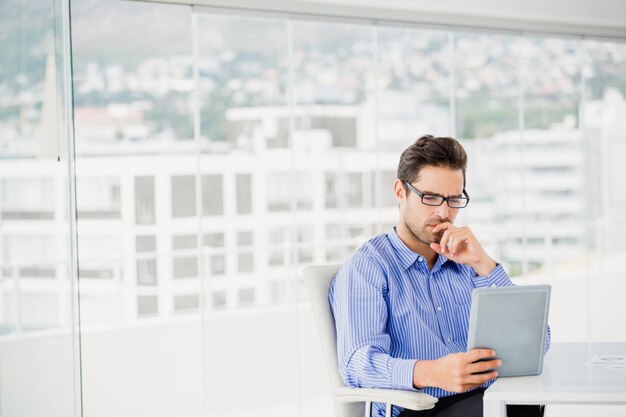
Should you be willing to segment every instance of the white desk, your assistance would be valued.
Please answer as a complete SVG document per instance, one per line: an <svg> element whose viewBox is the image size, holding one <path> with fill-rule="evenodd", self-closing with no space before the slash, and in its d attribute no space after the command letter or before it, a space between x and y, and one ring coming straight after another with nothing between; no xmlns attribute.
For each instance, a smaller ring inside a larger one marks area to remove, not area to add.
<svg viewBox="0 0 626 417"><path fill-rule="evenodd" d="M506 417L506 404L545 404L600 405L626 405L626 369L608 369L586 365L594 354L626 354L626 343L554 343L544 359L543 373L538 376L500 378L485 393L483 399L484 417Z"/></svg>

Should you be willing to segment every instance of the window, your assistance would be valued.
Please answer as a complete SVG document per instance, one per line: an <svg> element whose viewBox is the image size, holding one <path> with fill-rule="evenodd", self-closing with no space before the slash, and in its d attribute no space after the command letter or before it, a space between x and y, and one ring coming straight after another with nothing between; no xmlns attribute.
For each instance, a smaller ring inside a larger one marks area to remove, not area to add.
<svg viewBox="0 0 626 417"><path fill-rule="evenodd" d="M137 284L143 286L157 286L157 274L156 259L143 259L141 260L137 260Z"/></svg>
<svg viewBox="0 0 626 417"><path fill-rule="evenodd" d="M275 266L284 265L288 257L289 249L287 245L288 241L288 230L283 227L273 227L268 230L268 236L269 240L268 245L270 249L268 255L268 262L270 266Z"/></svg>
<svg viewBox="0 0 626 417"><path fill-rule="evenodd" d="M286 286L284 281L271 281L269 285L270 300L270 304L282 304L287 301L286 292Z"/></svg>
<svg viewBox="0 0 626 417"><path fill-rule="evenodd" d="M194 256L178 256L172 260L173 264L173 278L177 279L184 278L196 278L199 276L197 258Z"/></svg>
<svg viewBox="0 0 626 417"><path fill-rule="evenodd" d="M135 177L135 218L137 224L155 224L155 200L154 177Z"/></svg>
<svg viewBox="0 0 626 417"><path fill-rule="evenodd" d="M121 201L120 182L119 178L87 178L79 177L76 181L76 187L78 214L80 219L120 219Z"/></svg>
<svg viewBox="0 0 626 417"><path fill-rule="evenodd" d="M222 175L202 175L203 209L203 214L213 216L223 214L223 192Z"/></svg>
<svg viewBox="0 0 626 417"><path fill-rule="evenodd" d="M303 263L308 262L312 262L314 258L314 246L315 236L314 227L309 225L298 227L297 234L297 240L299 249L298 252L298 261Z"/></svg>
<svg viewBox="0 0 626 417"><path fill-rule="evenodd" d="M360 173L348 173L347 176L347 188L346 190L348 207L354 208L363 207L363 175Z"/></svg>
<svg viewBox="0 0 626 417"><path fill-rule="evenodd" d="M220 232L214 232L212 233L208 233L204 234L203 239L203 245L206 246L215 248L219 248L224 246L224 233Z"/></svg>
<svg viewBox="0 0 626 417"><path fill-rule="evenodd" d="M38 235L4 235L0 241L2 245L2 262L5 272L8 276L13 277L51 278L55 276L55 268L56 252L55 241L52 236Z"/></svg>
<svg viewBox="0 0 626 417"><path fill-rule="evenodd" d="M213 291L211 295L212 305L213 309L222 309L226 307L227 306L227 302L226 293L223 291Z"/></svg>
<svg viewBox="0 0 626 417"><path fill-rule="evenodd" d="M157 296L150 296L142 295L137 297L137 312L139 316L152 316L158 314L158 300Z"/></svg>
<svg viewBox="0 0 626 417"><path fill-rule="evenodd" d="M215 276L216 275L221 275L225 274L226 270L226 261L224 255L211 255L209 259L210 259L210 268L209 270L211 275Z"/></svg>
<svg viewBox="0 0 626 417"><path fill-rule="evenodd" d="M196 212L195 177L190 175L188 176L174 176L171 178L172 202L172 216L176 218L194 216Z"/></svg>
<svg viewBox="0 0 626 417"><path fill-rule="evenodd" d="M78 235L78 243L80 250L79 274L81 278L110 279L120 279L124 277L123 269L121 265L122 253L122 237L117 235L88 235L85 233ZM135 271L129 272L129 275L133 275Z"/></svg>
<svg viewBox="0 0 626 417"><path fill-rule="evenodd" d="M0 217L4 220L50 220L54 218L55 205L54 192L54 184L51 179L41 178L8 178L0 180Z"/></svg>
<svg viewBox="0 0 626 417"><path fill-rule="evenodd" d="M156 252L156 237L152 235L140 235L136 236L135 240L136 252Z"/></svg>
<svg viewBox="0 0 626 417"><path fill-rule="evenodd" d="M338 208L338 193L337 174L330 172L325 172L325 206L327 209Z"/></svg>
<svg viewBox="0 0 626 417"><path fill-rule="evenodd" d="M239 253L237 257L238 263L238 272L243 273L248 273L254 271L254 257L253 253Z"/></svg>
<svg viewBox="0 0 626 417"><path fill-rule="evenodd" d="M252 213L252 182L250 174L236 174L236 179L237 193L236 198L237 214L248 214Z"/></svg>
<svg viewBox="0 0 626 417"><path fill-rule="evenodd" d="M174 297L174 310L180 312L188 312L197 311L199 308L199 294L188 294L186 295L178 295Z"/></svg>
<svg viewBox="0 0 626 417"><path fill-rule="evenodd" d="M196 235L176 235L172 237L172 249L176 250L183 249L195 249L197 246L197 239Z"/></svg>
<svg viewBox="0 0 626 417"><path fill-rule="evenodd" d="M246 289L242 289L238 290L238 294L239 304L241 306L249 306L254 305L255 301L255 290L252 288L244 288Z"/></svg>
<svg viewBox="0 0 626 417"><path fill-rule="evenodd" d="M243 247L249 246L253 245L253 232L251 231L238 231L237 234L237 242L238 246Z"/></svg>
<svg viewBox="0 0 626 417"><path fill-rule="evenodd" d="M268 201L267 203L268 211L272 212L279 211L287 211L291 210L292 204L296 204L294 209L301 210L308 210L312 208L313 204L311 192L313 185L312 177L309 173L274 172L268 174L267 189L267 195Z"/></svg>
<svg viewBox="0 0 626 417"><path fill-rule="evenodd" d="M385 170L380 173L380 179L376 186L378 198L378 203L383 207L397 207L397 202L393 193L393 184L396 178L396 173L393 171ZM388 230L387 228L383 228L383 230Z"/></svg>

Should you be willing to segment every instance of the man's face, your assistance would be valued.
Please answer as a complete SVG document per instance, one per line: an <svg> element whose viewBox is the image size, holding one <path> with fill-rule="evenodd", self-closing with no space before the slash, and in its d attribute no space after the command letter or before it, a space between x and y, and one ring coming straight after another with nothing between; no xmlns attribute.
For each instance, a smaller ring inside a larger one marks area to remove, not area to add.
<svg viewBox="0 0 626 417"><path fill-rule="evenodd" d="M406 225L406 229L418 240L427 245L440 242L443 232L433 234L432 229L439 223L448 222L453 223L458 213L459 209L450 208L445 201L439 206L429 206L422 203L421 197L410 190L406 190L401 181L397 179L394 187L395 195L400 207L400 221ZM430 166L426 166L420 170L418 177L411 184L422 193L438 195L445 197L463 197L463 175L462 170Z"/></svg>

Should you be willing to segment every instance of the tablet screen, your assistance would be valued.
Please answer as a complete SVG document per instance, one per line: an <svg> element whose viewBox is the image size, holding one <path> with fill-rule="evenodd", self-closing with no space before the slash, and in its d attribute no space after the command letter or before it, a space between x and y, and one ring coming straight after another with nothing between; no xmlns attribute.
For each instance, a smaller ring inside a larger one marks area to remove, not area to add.
<svg viewBox="0 0 626 417"><path fill-rule="evenodd" d="M547 285L534 285L475 289L472 294L472 303L470 317L467 349L486 348L495 350L498 358L502 360L502 366L497 369L500 377L513 376L536 375L541 373L545 348L550 296L551 287Z"/></svg>

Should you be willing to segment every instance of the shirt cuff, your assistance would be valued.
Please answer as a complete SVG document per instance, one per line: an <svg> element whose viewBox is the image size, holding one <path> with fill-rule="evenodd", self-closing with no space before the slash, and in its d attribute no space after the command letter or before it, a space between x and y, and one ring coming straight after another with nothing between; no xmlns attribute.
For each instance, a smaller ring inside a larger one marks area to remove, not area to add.
<svg viewBox="0 0 626 417"><path fill-rule="evenodd" d="M496 267L486 276L480 276L475 272L475 276L472 278L476 288L493 287L505 287L513 285L508 276L508 275L500 263L496 263Z"/></svg>
<svg viewBox="0 0 626 417"><path fill-rule="evenodd" d="M417 361L412 359L395 359L392 368L392 384L394 389L409 390L416 391L413 385L414 368Z"/></svg>

